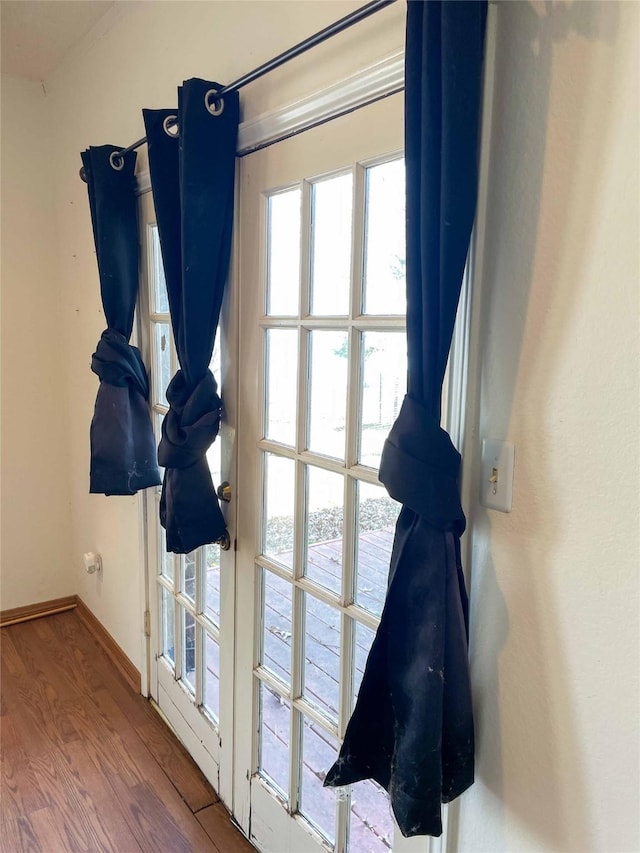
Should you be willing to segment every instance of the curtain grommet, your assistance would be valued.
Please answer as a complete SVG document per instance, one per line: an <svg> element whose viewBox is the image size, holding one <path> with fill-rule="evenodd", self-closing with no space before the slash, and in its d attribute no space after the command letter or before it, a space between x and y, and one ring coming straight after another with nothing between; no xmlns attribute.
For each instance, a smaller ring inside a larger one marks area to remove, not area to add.
<svg viewBox="0 0 640 853"><path fill-rule="evenodd" d="M124 167L125 162L124 159L119 152L114 151L110 154L109 158L109 162L112 168L116 171L121 171Z"/></svg>
<svg viewBox="0 0 640 853"><path fill-rule="evenodd" d="M179 135L179 130L177 126L178 122L178 115L169 115L164 118L162 125L164 131L169 137L174 138ZM172 128L176 127L175 128L175 132L172 132Z"/></svg>
<svg viewBox="0 0 640 853"><path fill-rule="evenodd" d="M216 89L211 89L206 92L204 100L207 111L214 116L220 116L224 110L224 99L218 96ZM213 103L209 100L213 97Z"/></svg>

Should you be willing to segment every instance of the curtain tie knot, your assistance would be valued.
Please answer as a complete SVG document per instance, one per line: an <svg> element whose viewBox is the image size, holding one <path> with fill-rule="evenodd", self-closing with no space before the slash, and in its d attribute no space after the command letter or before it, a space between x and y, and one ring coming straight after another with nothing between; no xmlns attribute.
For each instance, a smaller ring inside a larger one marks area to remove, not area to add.
<svg viewBox="0 0 640 853"><path fill-rule="evenodd" d="M195 387L189 387L182 369L178 370L168 386L166 394L170 407L162 423L162 435L158 450L158 460L161 466L168 468L188 468L204 457L208 449L217 436L222 412L222 402L217 392L217 384L209 369Z"/></svg>
<svg viewBox="0 0 640 853"><path fill-rule="evenodd" d="M379 478L392 498L407 506L431 525L442 530L452 530L461 535L467 523L460 503L459 480L461 457L448 434L439 424L423 404L407 394L404 399L400 412L385 443L380 465Z"/></svg>
<svg viewBox="0 0 640 853"><path fill-rule="evenodd" d="M91 369L99 377L101 381L116 387L124 387L128 385L137 390L146 401L149 396L149 386L146 370L139 349L129 344L124 335L116 330L108 328L102 334L92 358Z"/></svg>

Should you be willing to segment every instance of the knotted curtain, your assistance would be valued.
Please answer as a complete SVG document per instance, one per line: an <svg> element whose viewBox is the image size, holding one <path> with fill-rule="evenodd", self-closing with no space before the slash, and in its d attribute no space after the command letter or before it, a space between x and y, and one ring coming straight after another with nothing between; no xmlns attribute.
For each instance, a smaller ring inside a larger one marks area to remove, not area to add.
<svg viewBox="0 0 640 853"><path fill-rule="evenodd" d="M172 326L180 367L167 388L168 412L163 421L158 458L165 471L160 506L160 520L166 531L167 551L182 554L222 538L226 528L205 455L218 433L222 409L217 383L209 370L229 266L233 218L235 156L239 115L238 92L226 93L221 100L206 94L220 89L219 84L191 78L178 89L178 109L143 110L148 143L151 183L166 281ZM172 134L169 123L177 118L178 135Z"/></svg>
<svg viewBox="0 0 640 853"><path fill-rule="evenodd" d="M474 735L468 660L468 607L460 556L460 537L466 525L459 494L460 455L440 425L442 389L476 205L479 113L486 5L482 0L409 0L407 11L405 75L405 148L406 168L408 393L384 447L379 476L391 496L403 504L396 527L386 601L339 757L327 775L325 785L340 786L371 777L388 791L397 823L405 836L442 834L441 803L457 798L474 780Z"/></svg>
<svg viewBox="0 0 640 853"><path fill-rule="evenodd" d="M92 358L91 368L100 380L90 432L90 492L111 495L131 495L144 488L157 485L161 482L153 433L148 408L149 386L147 373L139 350L130 344L139 279L138 257L139 249L135 168L136 156L133 152L118 156L119 147L107 145L87 149L81 156L86 176L99 274L102 303L107 324Z"/></svg>

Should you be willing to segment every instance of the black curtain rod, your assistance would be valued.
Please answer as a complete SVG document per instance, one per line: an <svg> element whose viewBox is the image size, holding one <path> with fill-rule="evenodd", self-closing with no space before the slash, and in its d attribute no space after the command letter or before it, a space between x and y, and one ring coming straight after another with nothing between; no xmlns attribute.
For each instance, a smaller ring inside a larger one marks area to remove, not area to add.
<svg viewBox="0 0 640 853"><path fill-rule="evenodd" d="M224 87L217 94L219 98L229 91L236 91L259 78L350 27L397 1L395 0L373 0L370 2L273 58ZM143 137L120 151L122 155L137 149L147 142L147 138ZM83 167L80 171L80 177L87 182Z"/></svg>

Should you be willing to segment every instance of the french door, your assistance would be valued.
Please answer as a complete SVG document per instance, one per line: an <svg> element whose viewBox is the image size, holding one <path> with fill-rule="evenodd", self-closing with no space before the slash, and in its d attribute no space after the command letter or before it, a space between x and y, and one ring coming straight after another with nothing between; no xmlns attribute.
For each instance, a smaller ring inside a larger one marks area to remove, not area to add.
<svg viewBox="0 0 640 853"><path fill-rule="evenodd" d="M185 555L168 554L165 547L165 533L159 522L159 505L161 488L147 490L145 501L148 577L148 598L150 638L149 693L203 771L226 802L231 802L232 769L234 646L234 553L213 543ZM149 366L152 416L156 442L160 440L162 420L168 409L166 389L178 366L151 192L141 196L141 213L144 266L141 292L142 338ZM228 417L221 425L220 433L207 455L215 486L230 479L233 463L233 444ZM228 411L225 387L234 388L234 381L225 382L225 371L229 369L225 332L221 327L218 333L210 367L219 383L222 379L223 397ZM228 524L233 522L231 507L227 512ZM226 740L226 751L220 746Z"/></svg>
<svg viewBox="0 0 640 853"><path fill-rule="evenodd" d="M237 595L236 714L235 786L236 817L260 849L274 853L329 850L377 853L400 848L385 792L370 780L336 792L321 785L337 754L357 693L383 604L395 522L400 506L389 498L376 477L382 447L404 397L406 380L403 101L399 94L244 158L240 165L239 344Z"/></svg>
<svg viewBox="0 0 640 853"><path fill-rule="evenodd" d="M229 480L232 500L225 506L233 548L224 552L215 544L183 557L166 554L158 516L159 490L146 495L151 636L150 693L252 841L264 853L426 851L426 839L403 840L393 822L386 793L370 780L336 792L321 785L336 756L357 694L384 600L394 527L399 508L377 481L382 445L401 405L406 383L403 95L395 95L243 158L239 163L235 263L212 369L221 382L225 411L221 433L208 456L215 484ZM177 366L150 194L142 199L147 264L143 330L151 367L152 407L157 438L166 406L166 387Z"/></svg>

